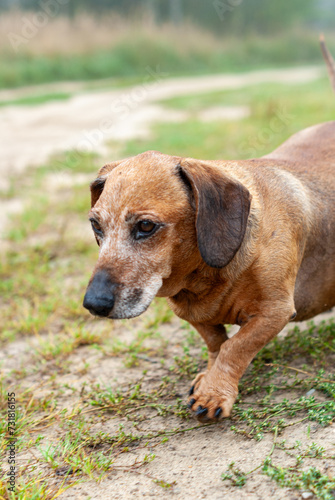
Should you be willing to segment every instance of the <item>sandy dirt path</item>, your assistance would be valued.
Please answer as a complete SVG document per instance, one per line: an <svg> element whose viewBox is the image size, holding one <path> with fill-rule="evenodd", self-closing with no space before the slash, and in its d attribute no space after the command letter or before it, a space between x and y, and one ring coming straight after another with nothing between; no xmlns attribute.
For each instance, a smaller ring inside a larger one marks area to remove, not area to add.
<svg viewBox="0 0 335 500"><path fill-rule="evenodd" d="M120 90L94 91L76 95L68 100L47 103L34 106L7 106L0 110L0 190L8 188L8 177L24 171L29 165L39 165L48 159L53 153L74 149L85 152L90 151L105 152L104 143L109 140L126 140L147 135L152 122L186 119L187 113L165 109L155 102L177 96L197 93L240 88L265 82L299 84L317 79L323 74L324 69L317 67L295 69L256 71L237 75L227 74L186 78L165 79L165 74L156 69L148 71L154 79L151 83L147 83L148 77L143 79L143 83L130 88ZM13 94L5 93L7 99L17 97L17 90Z"/></svg>

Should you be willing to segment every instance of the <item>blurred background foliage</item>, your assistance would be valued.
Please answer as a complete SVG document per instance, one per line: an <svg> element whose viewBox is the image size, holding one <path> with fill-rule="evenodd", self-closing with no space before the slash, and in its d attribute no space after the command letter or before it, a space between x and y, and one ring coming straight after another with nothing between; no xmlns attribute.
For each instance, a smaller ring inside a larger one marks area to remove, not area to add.
<svg viewBox="0 0 335 500"><path fill-rule="evenodd" d="M117 12L128 18L138 19L138 15L152 15L156 23L163 23L167 22L178 23L190 21L195 24L218 33L236 33L236 30L241 30L241 34L253 32L264 34L273 34L295 24L304 27L322 27L331 26L335 19L334 1L330 0L293 0L285 3L285 8L282 2L263 0L213 0L209 1L197 0L58 0L2 0L0 8L6 10L17 8L34 11L43 9L42 4L56 10L53 6L58 5L58 14L72 17L87 12L97 17L103 16L111 11ZM227 22L222 26L223 16Z"/></svg>
<svg viewBox="0 0 335 500"><path fill-rule="evenodd" d="M293 0L289 2L262 0L129 0L0 0L0 87L14 87L22 85L67 80L86 80L112 77L129 79L143 77L146 66L159 67L170 75L198 74L228 71L238 71L256 68L321 63L318 36L321 31L325 32L331 49L335 48L335 0Z"/></svg>

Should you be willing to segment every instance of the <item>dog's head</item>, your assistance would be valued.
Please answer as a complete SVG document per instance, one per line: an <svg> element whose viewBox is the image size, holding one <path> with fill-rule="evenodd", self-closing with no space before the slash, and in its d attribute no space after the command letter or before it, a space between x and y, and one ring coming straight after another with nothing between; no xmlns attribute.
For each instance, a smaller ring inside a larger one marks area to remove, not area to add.
<svg viewBox="0 0 335 500"><path fill-rule="evenodd" d="M244 186L222 172L218 168L198 160L177 158L156 152L147 152L134 157L107 165L100 170L98 177L91 185L91 209L89 216L97 242L100 247L99 257L85 295L84 305L92 314L116 319L136 317L145 311L155 296L174 296L184 287L186 277L204 263L212 267L223 268L230 262L240 247L245 233L250 206L250 194Z"/></svg>

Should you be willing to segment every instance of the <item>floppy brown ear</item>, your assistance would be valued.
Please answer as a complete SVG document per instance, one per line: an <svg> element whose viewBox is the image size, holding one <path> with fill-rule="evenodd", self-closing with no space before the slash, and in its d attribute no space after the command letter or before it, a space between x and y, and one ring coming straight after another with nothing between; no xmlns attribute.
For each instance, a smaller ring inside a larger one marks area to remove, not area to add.
<svg viewBox="0 0 335 500"><path fill-rule="evenodd" d="M223 268L232 260L242 243L246 230L251 200L251 196L248 190L242 184L221 172L218 168L197 160L185 159L178 166L178 173L191 190L196 211L196 227L198 246L202 258L210 267Z"/></svg>
<svg viewBox="0 0 335 500"><path fill-rule="evenodd" d="M114 168L120 164L123 160L113 162L105 165L99 170L97 179L96 179L90 184L91 196L91 209L95 205L103 191L107 176Z"/></svg>

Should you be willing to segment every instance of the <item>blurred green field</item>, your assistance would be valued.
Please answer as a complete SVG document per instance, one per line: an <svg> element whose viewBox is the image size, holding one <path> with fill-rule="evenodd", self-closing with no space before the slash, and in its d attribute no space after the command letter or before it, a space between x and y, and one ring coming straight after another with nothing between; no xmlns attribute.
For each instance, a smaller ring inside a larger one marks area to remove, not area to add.
<svg viewBox="0 0 335 500"><path fill-rule="evenodd" d="M184 50L167 40L157 38L141 36L135 36L108 49L102 49L86 54L73 54L45 56L20 53L15 57L11 54L2 54L0 60L0 88L4 88L61 81L85 80L141 76L146 74L146 67L156 68L158 66L170 76L177 75L195 75L209 73L244 71L257 68L280 67L313 63L321 63L320 53L316 36L303 39L268 39L256 38L224 41L211 49L199 47L198 42Z"/></svg>
<svg viewBox="0 0 335 500"><path fill-rule="evenodd" d="M128 79L148 77L147 67L154 68L158 67L169 76L178 75L195 75L209 73L244 71L250 69L322 63L317 31L292 29L284 34L267 35L247 34L241 37L223 33L212 33L190 24L179 26L168 24L160 26L150 23L146 26L134 22L116 19L112 16L97 20L79 16L74 22L65 18L58 18L50 21L45 29L38 30L35 36L12 47L7 33L19 34L22 26L19 15L7 14L4 18L0 35L0 88L10 88L28 85L65 81L92 80L107 78ZM326 35L330 48L335 47L335 35Z"/></svg>
<svg viewBox="0 0 335 500"><path fill-rule="evenodd" d="M148 140L137 140L129 141L124 150L124 156L132 156L148 149L154 149L169 154L208 159L244 159L269 153L294 133L309 126L334 119L335 99L328 79L326 77L315 82L302 85L266 84L251 86L247 89L243 89L180 97L162 101L161 104L172 108L186 110L194 114L193 118L184 123L162 124L156 125L153 137ZM205 123L196 119L197 112L209 107L232 106L246 106L250 108L250 116L241 120L233 121L216 121Z"/></svg>

